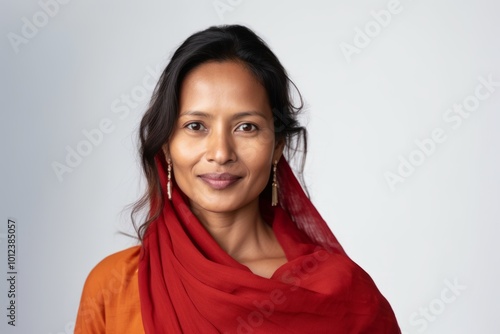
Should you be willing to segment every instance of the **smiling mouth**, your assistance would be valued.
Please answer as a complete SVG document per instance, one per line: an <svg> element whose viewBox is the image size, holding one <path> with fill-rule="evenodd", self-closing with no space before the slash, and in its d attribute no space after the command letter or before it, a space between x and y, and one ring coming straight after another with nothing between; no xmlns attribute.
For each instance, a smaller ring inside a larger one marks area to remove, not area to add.
<svg viewBox="0 0 500 334"><path fill-rule="evenodd" d="M241 177L239 176L227 173L209 173L200 175L199 176L203 181L211 187L216 190L222 190L229 187L241 179Z"/></svg>

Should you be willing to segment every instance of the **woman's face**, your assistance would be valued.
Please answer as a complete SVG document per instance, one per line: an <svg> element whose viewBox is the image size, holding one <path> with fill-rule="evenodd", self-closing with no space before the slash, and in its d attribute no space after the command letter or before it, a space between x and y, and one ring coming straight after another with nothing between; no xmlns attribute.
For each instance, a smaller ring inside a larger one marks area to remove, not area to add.
<svg viewBox="0 0 500 334"><path fill-rule="evenodd" d="M189 197L191 206L195 211L231 212L242 208L256 201L268 182L273 161L280 158L284 144L275 142L273 117L265 89L249 71L242 64L232 61L203 63L188 73L181 85L179 108L179 116L170 141L164 148L167 159L171 159L173 176L181 190Z"/></svg>

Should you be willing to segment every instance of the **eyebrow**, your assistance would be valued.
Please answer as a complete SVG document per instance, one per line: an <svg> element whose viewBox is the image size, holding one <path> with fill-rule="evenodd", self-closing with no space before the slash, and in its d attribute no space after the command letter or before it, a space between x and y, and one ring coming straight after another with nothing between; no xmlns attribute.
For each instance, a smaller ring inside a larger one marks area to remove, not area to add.
<svg viewBox="0 0 500 334"><path fill-rule="evenodd" d="M257 111L252 111L254 110L250 111L245 111L239 112L232 116L233 119L238 119L249 116L256 116L260 117L264 119L268 119L267 118L263 112ZM188 116L194 116L206 118L213 118L211 117L213 116L208 113L200 111L192 110L194 111L185 111L180 114L179 117Z"/></svg>

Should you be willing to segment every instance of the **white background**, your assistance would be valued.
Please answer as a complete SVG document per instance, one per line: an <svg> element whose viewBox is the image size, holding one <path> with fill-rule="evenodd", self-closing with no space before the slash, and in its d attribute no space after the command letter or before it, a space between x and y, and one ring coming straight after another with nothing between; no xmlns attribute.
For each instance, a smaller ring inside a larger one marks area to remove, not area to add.
<svg viewBox="0 0 500 334"><path fill-rule="evenodd" d="M41 14L42 6L36 1L2 1L1 12L1 158L0 239L1 243L0 326L1 333L71 333L84 280L92 267L106 255L133 245L135 241L116 232L130 230L129 212L123 208L140 197L142 186L136 148L137 126L151 92L144 96L143 82L150 87L155 69L163 70L172 51L190 34L214 24L244 23L261 35L276 53L303 94L307 104L305 122L309 131L309 150L305 178L313 200L350 256L370 274L389 301L405 333L498 333L500 243L498 244L500 208L500 133L500 87L496 86L460 124L442 119L454 105L472 101L480 77L500 82L499 3L491 0L467 1L402 0L385 27L375 22L374 14L387 9L390 1L260 1L221 0L232 9L217 13L214 0L164 1L73 1L51 8L53 16ZM7 326L6 239L7 218L16 218L18 247L17 327ZM82 131L98 128L103 119L109 119L113 127L82 161L59 180L52 166L55 161L66 165L67 146L74 150L85 137ZM401 158L420 157L421 165L391 189L384 175L388 172L397 173ZM431 138L431 133L439 127L446 139L427 155L422 155L415 141ZM346 44L361 46L349 58L341 50ZM367 29L372 36L366 46L360 44L360 31ZM28 21L38 23L37 32L24 27ZM13 34L25 39L19 44L11 42ZM122 99L128 94L134 102L128 107ZM460 285L454 293L446 284Z"/></svg>

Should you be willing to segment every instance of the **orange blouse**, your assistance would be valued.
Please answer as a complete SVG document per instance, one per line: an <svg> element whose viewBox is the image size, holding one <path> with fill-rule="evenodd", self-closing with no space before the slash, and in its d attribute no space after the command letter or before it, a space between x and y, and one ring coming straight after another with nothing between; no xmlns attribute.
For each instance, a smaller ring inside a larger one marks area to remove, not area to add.
<svg viewBox="0 0 500 334"><path fill-rule="evenodd" d="M95 266L88 276L84 286L77 317L74 334L81 334L113 333L120 334L126 333L135 334L144 334L138 286L138 267L140 246L135 246L108 256Z"/></svg>

